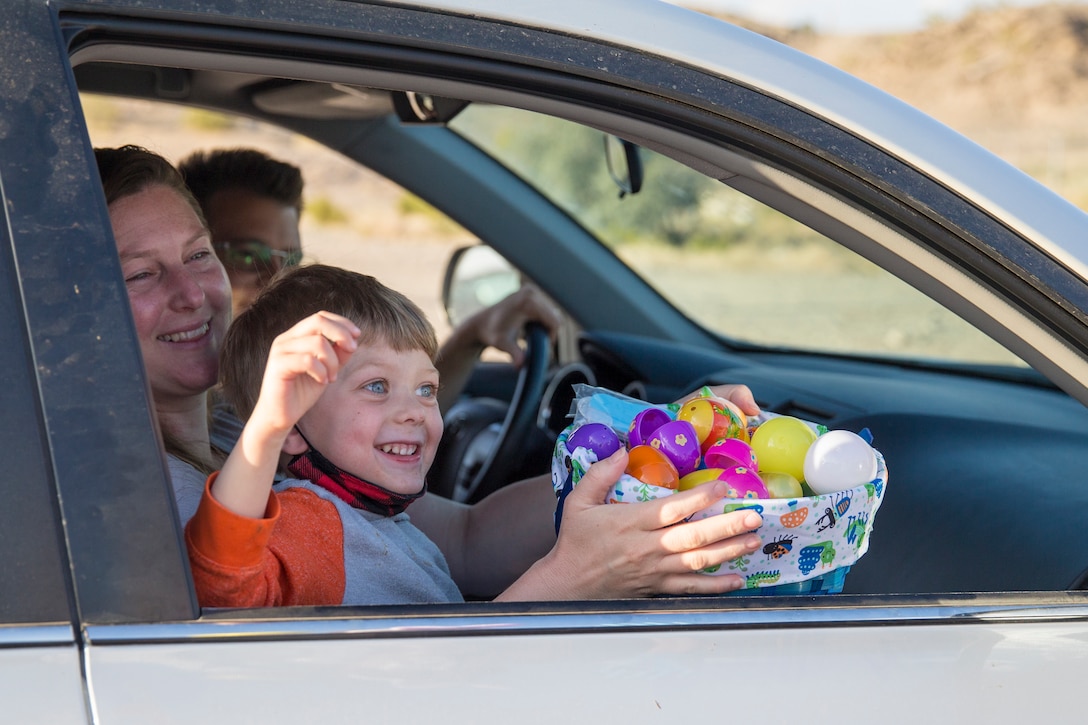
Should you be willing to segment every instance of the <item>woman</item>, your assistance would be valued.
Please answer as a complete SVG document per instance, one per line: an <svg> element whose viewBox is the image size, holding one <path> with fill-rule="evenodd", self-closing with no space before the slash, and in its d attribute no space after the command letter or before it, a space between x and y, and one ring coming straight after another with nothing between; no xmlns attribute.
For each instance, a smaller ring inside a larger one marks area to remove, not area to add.
<svg viewBox="0 0 1088 725"><path fill-rule="evenodd" d="M207 476L221 464L224 452L213 450L209 441L208 392L217 382L219 349L230 321L231 295L228 278L214 251L201 211L176 170L163 158L140 148L130 146L95 150L130 303L168 459L169 469L183 525L194 515Z"/></svg>
<svg viewBox="0 0 1088 725"><path fill-rule="evenodd" d="M565 599L640 596L653 593L718 593L738 588L744 583L737 575L706 577L697 571L755 551L761 544L758 536L748 533L763 523L754 511L741 511L684 524L685 518L721 499L725 488L710 484L657 501L614 507L604 503L607 492L622 472L627 457L615 455L595 466L566 502L562 529L557 541L552 518L555 501L548 476L514 483L472 507L427 494L413 506L412 521L440 547L462 592L492 597L520 577L520 599ZM170 473L183 524L193 517L208 475L220 466L224 455L209 443L208 394L217 381L219 352L230 319L231 295L228 278L212 247L210 235L199 208L177 171L165 159L136 146L95 150L139 341L169 462ZM751 415L758 412L749 390L741 385L717 389Z"/></svg>

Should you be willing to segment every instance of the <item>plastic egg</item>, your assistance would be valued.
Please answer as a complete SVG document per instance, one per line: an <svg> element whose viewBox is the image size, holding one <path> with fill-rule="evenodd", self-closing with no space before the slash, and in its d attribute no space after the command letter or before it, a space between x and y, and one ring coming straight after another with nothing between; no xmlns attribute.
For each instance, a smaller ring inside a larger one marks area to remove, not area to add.
<svg viewBox="0 0 1088 725"><path fill-rule="evenodd" d="M759 474L764 483L771 498L791 499L803 497L804 492L800 483L795 477L785 472L773 471L761 471Z"/></svg>
<svg viewBox="0 0 1088 725"><path fill-rule="evenodd" d="M699 485L717 480L724 471L720 468L706 468L694 471L681 477L677 489L681 491L692 489Z"/></svg>
<svg viewBox="0 0 1088 725"><path fill-rule="evenodd" d="M676 419L688 421L694 428L700 445L706 441L710 436L715 414L715 410L710 401L704 398L696 398L685 403L676 414Z"/></svg>
<svg viewBox="0 0 1088 725"><path fill-rule="evenodd" d="M747 428L747 420L741 412L730 407L717 400L707 400L714 412L710 434L703 442L703 451L718 440L736 438L746 442L750 440Z"/></svg>
<svg viewBox="0 0 1088 725"><path fill-rule="evenodd" d="M665 488L676 489L679 482L679 475L675 466L663 453L649 445L639 445L630 449L628 462L625 472L644 483Z"/></svg>
<svg viewBox="0 0 1088 725"><path fill-rule="evenodd" d="M587 423L580 426L571 433L566 442L566 446L569 452L574 453L577 448L583 448L589 450L596 456L596 460L602 460L608 457L621 447L621 442L615 432L607 425L600 423Z"/></svg>
<svg viewBox="0 0 1088 725"><path fill-rule="evenodd" d="M782 416L769 419L757 428L751 438L751 445L755 453L761 469L767 471L779 471L788 473L800 481L805 478L804 465L805 457L809 448L816 439L816 432L800 419L788 416Z"/></svg>
<svg viewBox="0 0 1088 725"><path fill-rule="evenodd" d="M628 432L628 447L633 448L647 443L649 439L658 428L672 420L668 413L658 408L648 408L639 412L633 419Z"/></svg>
<svg viewBox="0 0 1088 725"><path fill-rule="evenodd" d="M670 421L656 429L646 443L666 455L675 466L681 477L695 470L700 462L700 447L694 427L688 421L682 420Z"/></svg>
<svg viewBox="0 0 1088 725"><path fill-rule="evenodd" d="M711 467L724 468L742 466L750 468L758 472L759 469L756 456L751 446L742 440L734 438L725 438L717 441L707 448L704 454L704 461L706 466Z"/></svg>
<svg viewBox="0 0 1088 725"><path fill-rule="evenodd" d="M762 499L769 498L767 490L762 480L754 470L744 466L737 466L724 470L720 477L728 486L726 496L730 498L743 499Z"/></svg>
<svg viewBox="0 0 1088 725"><path fill-rule="evenodd" d="M805 480L816 494L826 494L851 488L872 481L877 476L877 459L872 447L863 439L852 431L834 430L821 435L809 448L803 463Z"/></svg>

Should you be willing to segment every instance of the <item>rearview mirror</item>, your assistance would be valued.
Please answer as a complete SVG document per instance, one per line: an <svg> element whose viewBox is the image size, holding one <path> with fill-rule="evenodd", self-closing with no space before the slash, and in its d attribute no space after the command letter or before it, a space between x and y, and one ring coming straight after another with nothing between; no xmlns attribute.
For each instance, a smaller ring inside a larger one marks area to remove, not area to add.
<svg viewBox="0 0 1088 725"><path fill-rule="evenodd" d="M443 301L451 327L455 327L480 310L491 306L517 291L521 285L521 274L493 249L485 245L475 245L457 249L452 256L446 271L443 287Z"/></svg>
<svg viewBox="0 0 1088 725"><path fill-rule="evenodd" d="M638 145L607 133L604 137L604 147L606 164L611 178L620 190L619 195L621 199L628 194L635 194L640 191L643 180L643 169Z"/></svg>

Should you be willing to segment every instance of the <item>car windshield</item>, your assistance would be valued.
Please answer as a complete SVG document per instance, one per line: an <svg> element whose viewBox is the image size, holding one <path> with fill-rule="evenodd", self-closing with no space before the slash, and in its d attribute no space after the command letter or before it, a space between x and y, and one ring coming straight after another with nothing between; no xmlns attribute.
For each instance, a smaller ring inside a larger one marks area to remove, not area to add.
<svg viewBox="0 0 1088 725"><path fill-rule="evenodd" d="M640 190L633 191L615 165L606 163L606 143L602 132L556 118L511 108L471 104L448 125L525 179L586 228L670 303L708 330L735 343L848 355L871 355L962 364L1026 366L1018 357L950 311L866 259L770 207L669 158L643 148L636 149L643 176Z"/></svg>

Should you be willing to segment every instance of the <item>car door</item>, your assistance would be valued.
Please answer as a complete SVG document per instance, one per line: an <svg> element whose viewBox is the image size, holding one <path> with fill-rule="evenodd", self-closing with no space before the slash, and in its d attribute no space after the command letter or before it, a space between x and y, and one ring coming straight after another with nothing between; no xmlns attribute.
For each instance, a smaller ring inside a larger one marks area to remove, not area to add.
<svg viewBox="0 0 1088 725"><path fill-rule="evenodd" d="M403 82L408 70L419 84L459 83L485 96L501 81L504 97L571 114L572 89L580 88L592 120L617 122L593 113L618 94L645 105L645 117L631 112L628 128L667 148L678 126L655 132L654 115L672 104L704 135L696 91L685 90L682 104L663 59L624 48L617 57L638 66L641 80L621 89L603 67L617 48L594 39L418 5L316 2L309 6L244 1L196 7L166 1L62 3L24 0L4 25L2 108L7 126L0 179L23 196L6 198L11 238L0 259L6 286L3 360L30 392L0 413L5 435L23 431L28 475L40 481L37 507L18 521L54 533L55 552L34 562L34 578L53 567L35 600L55 602L41 614L16 614L4 631L18 634L0 654L13 668L43 651L55 655L63 674L39 671L74 686L54 700L58 720L94 717L98 722L295 721L377 719L382 721L615 719L701 718L721 710L833 723L849 717L888 722L1063 719L1088 659L1085 596L1062 592L776 598L664 598L651 600L361 608L200 611L195 604L103 200L98 189L70 63L105 61L159 67L215 67L234 74L253 68L322 80ZM708 337L678 313L662 308L661 328L677 327L693 346ZM510 245L511 256L527 264L542 252L564 259L578 254L555 239L548 252ZM3 584L29 588L30 577L4 571ZM744 88L707 77L706 86L739 94ZM767 197L789 188L790 177L767 183ZM766 95L759 100L775 113L791 110ZM501 212L517 208L500 193L491 192ZM703 140L670 148L704 151ZM531 233L548 240L544 224ZM502 223L493 215L474 224Z"/></svg>
<svg viewBox="0 0 1088 725"><path fill-rule="evenodd" d="M4 198L0 234L0 424L6 448L4 472L0 477L0 530L4 552L0 566L0 658L3 719L15 722L80 722L94 719L94 691L88 682L84 622L192 616L195 609L160 449L154 433L146 386L123 286L118 285L118 265L71 80L71 71L57 38L57 16L40 3L19 3L0 24L0 88L0 192Z"/></svg>
<svg viewBox="0 0 1088 725"><path fill-rule="evenodd" d="M55 502L55 489L51 476L36 375L28 338L11 233L12 225L5 212L0 212L6 223L0 225L0 371L0 426L5 438L5 472L0 477L0 527L4 548L0 560L0 698L6 722L80 722L88 716L83 684L81 652L76 639L77 618L73 610L67 562ZM4 190L18 188L13 177L6 186L0 173L0 197L5 211L10 208Z"/></svg>

